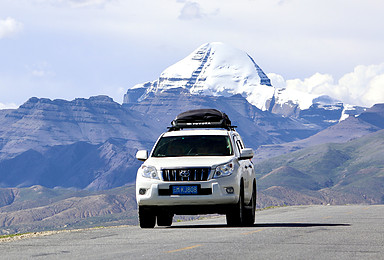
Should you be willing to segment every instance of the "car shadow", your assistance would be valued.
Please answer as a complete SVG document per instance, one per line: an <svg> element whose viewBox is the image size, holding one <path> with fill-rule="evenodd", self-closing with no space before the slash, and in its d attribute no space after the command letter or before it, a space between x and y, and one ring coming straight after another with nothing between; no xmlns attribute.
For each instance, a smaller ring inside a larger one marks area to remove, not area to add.
<svg viewBox="0 0 384 260"><path fill-rule="evenodd" d="M339 223L258 223L253 225L244 227L232 227L225 224L221 224L193 225L194 224L188 225L179 225L167 227L165 228L174 229L196 229L223 228L251 228L253 227L258 228L262 227L275 228L296 228L317 227L330 227L345 226L343 227L351 226L351 224Z"/></svg>

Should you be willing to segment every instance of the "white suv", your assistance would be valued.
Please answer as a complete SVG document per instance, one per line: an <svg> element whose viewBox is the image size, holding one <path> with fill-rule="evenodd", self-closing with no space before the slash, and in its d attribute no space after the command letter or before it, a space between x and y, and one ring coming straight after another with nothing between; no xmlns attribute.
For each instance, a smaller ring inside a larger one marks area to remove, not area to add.
<svg viewBox="0 0 384 260"><path fill-rule="evenodd" d="M145 162L138 168L136 183L136 195L140 228L153 228L157 220L157 226L171 226L174 215L188 215L217 213L226 215L227 225L236 226L252 225L255 220L256 194L256 179L253 165L250 159L254 156L252 149L245 148L241 138L234 128L225 114L217 110L209 109L193 110L182 113L172 122L173 127L160 136L149 156L146 150L137 151L136 158Z"/></svg>

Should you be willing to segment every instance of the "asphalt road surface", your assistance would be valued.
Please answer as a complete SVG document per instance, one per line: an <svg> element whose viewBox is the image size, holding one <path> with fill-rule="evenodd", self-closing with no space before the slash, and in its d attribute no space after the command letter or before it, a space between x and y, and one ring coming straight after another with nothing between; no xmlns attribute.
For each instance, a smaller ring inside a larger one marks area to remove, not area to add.
<svg viewBox="0 0 384 260"><path fill-rule="evenodd" d="M225 218L221 216L197 221L174 223L172 227L164 228L144 229L134 226L86 230L0 243L0 259L349 259L384 259L384 205L353 205L351 206L300 206L276 208L257 212L255 225L251 227L237 228L230 228L225 225Z"/></svg>

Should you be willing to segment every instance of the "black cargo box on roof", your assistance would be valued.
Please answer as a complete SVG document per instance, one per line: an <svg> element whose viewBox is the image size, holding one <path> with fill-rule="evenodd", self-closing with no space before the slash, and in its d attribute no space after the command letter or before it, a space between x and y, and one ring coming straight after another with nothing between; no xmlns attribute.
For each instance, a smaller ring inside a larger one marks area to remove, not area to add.
<svg viewBox="0 0 384 260"><path fill-rule="evenodd" d="M227 129L234 128L234 126L231 126L231 122L228 116L224 113L218 110L214 109L198 109L194 110L190 110L179 114L172 122L172 126L169 130L176 130L184 128L223 128Z"/></svg>

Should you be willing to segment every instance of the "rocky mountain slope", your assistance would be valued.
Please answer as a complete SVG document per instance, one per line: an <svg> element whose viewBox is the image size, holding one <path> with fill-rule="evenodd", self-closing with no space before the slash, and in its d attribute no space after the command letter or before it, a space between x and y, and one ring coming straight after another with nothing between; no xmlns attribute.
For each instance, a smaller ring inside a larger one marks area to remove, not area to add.
<svg viewBox="0 0 384 260"><path fill-rule="evenodd" d="M91 227L103 225L132 224L137 224L137 218L134 186L125 186L110 190L96 192L59 188L51 189L36 185L26 188L0 189L0 201L8 200L6 203L0 206L0 234L19 233L45 230L62 229L68 229L82 227Z"/></svg>
<svg viewBox="0 0 384 260"><path fill-rule="evenodd" d="M384 203L384 130L381 130L345 143L331 143L314 146L284 155L272 158L255 165L255 169L258 174L258 184L260 190L277 189L278 194L282 189L291 191L295 193L299 192L307 196L337 204L350 203ZM273 192L269 195L273 196Z"/></svg>
<svg viewBox="0 0 384 260"><path fill-rule="evenodd" d="M140 164L134 156L138 148L127 139L109 139L105 142L101 144L92 144L82 141L67 145L59 145L46 148L42 153L31 149L11 159L0 161L0 184L4 187L26 187L38 184L50 188L58 187L75 188L94 190L107 189L135 182L135 173Z"/></svg>
<svg viewBox="0 0 384 260"><path fill-rule="evenodd" d="M107 96L99 96L88 99L76 99L72 101L31 98L17 109L3 111L0 115L0 159L5 158L11 158L20 153L31 149L42 151L47 147L58 145L70 144L80 141L84 141L93 144L100 144L110 138L123 138L132 141L136 146L140 147L142 142L152 140L157 137L153 135L153 131L147 127L143 126L142 119L142 115L127 110ZM140 132L136 131L140 128Z"/></svg>

